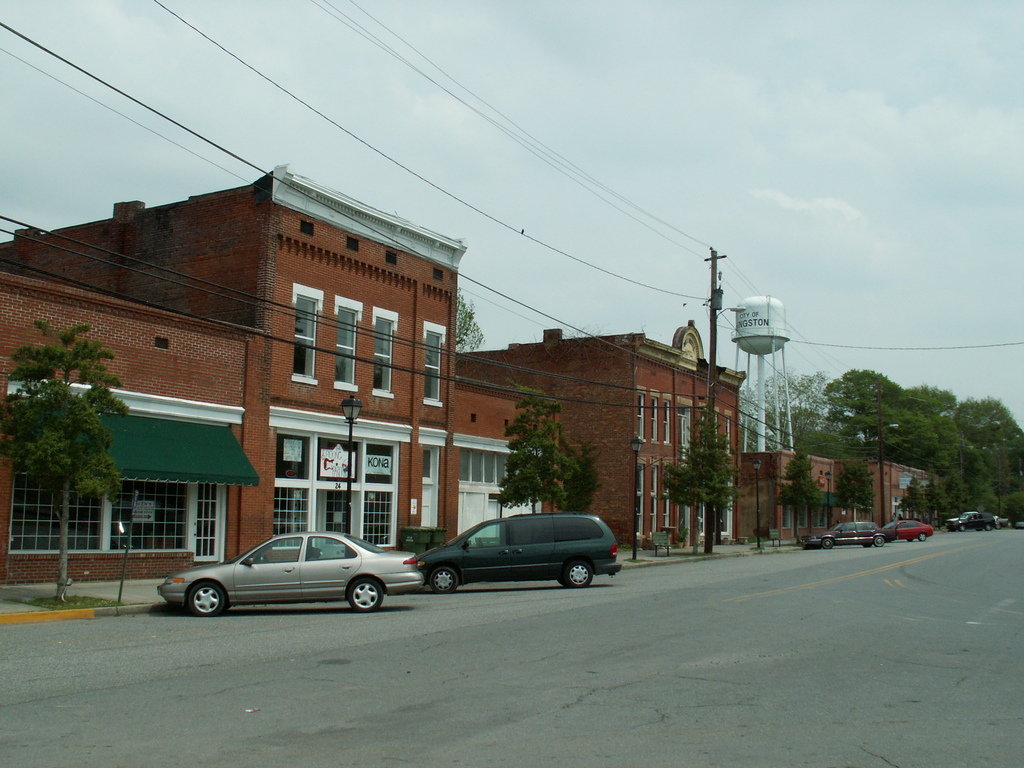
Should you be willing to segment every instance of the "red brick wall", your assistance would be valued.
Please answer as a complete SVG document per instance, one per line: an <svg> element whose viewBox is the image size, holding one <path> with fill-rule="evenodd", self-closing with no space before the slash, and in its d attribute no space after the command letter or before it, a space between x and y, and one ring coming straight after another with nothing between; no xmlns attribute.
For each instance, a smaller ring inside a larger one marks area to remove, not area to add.
<svg viewBox="0 0 1024 768"><path fill-rule="evenodd" d="M46 341L32 323L37 319L47 319L56 330L84 322L92 327L87 337L99 340L115 353L107 368L121 379L119 388L135 392L238 406L244 401L242 385L246 359L246 338L241 332L193 320L60 285L8 274L0 274L0 306L4 307L0 329L0 373L5 387L12 367L11 354L22 345L39 345ZM11 499L9 463L5 462L0 476L0 557L0 581L52 580L56 578L55 555L8 554ZM164 575L168 569L192 561L189 553L140 553L130 556L129 570L152 578ZM71 563L73 578L109 579L111 554L120 557L119 553L72 554ZM154 345L155 338L167 339L167 350Z"/></svg>
<svg viewBox="0 0 1024 768"><path fill-rule="evenodd" d="M560 333L547 331L541 343L513 345L507 350L478 352L459 361L460 376L508 386L526 386L563 397L561 419L566 438L573 444L590 444L595 450L600 483L591 511L605 519L622 542L632 540L635 458L629 442L636 433L637 394L643 394L646 406L655 394L660 407L667 398L673 406L701 403L706 394L707 368L686 369L643 353L644 334L632 334L599 338L562 339ZM659 411L659 442L646 441L639 455L647 473L652 463L674 461L679 449L674 413L671 420L672 440L667 445L660 441L661 416ZM719 383L717 411L732 418L734 446L738 436L736 405L738 394L735 386ZM644 494L643 532L650 533L649 494ZM559 376L547 376L532 371L556 372ZM649 418L645 410L645 435L649 430ZM516 368L490 364L488 360ZM660 513L655 524L661 526Z"/></svg>
<svg viewBox="0 0 1024 768"><path fill-rule="evenodd" d="M333 296L337 295L363 302L364 309L358 341L357 381L364 408L361 418L411 425L415 437L420 426L451 431L451 355L443 355L442 408L423 405L423 320L446 327L449 347L454 345L456 273L398 248L357 236L357 250L348 247L352 234L315 219L312 234L303 233L301 223L307 216L271 202L252 185L151 208L137 202L115 204L112 219L66 228L58 232L124 255L105 254L52 237L39 237L44 243L32 242L30 231L0 249L5 258L12 258L110 290L207 318L244 325L268 334L264 339L255 334L236 349L243 375L234 370L235 358L225 367L218 349L209 349L210 367L196 368L188 355L160 357L159 375L138 381L139 389L201 399L199 389L233 382L233 402L241 400L247 411L239 440L264 482L257 488L231 489L227 549L232 555L271 533L275 437L267 427L271 405L340 414L340 403L349 392L334 389L333 352L335 345ZM322 290L326 318L317 325L316 386L291 381L294 329L292 283ZM400 314L394 348L393 399L371 395L373 354L372 313L374 305ZM399 525L408 523L409 500L421 494L418 444L401 446L398 495ZM446 449L441 456L438 513L442 516L457 508L457 463ZM102 261L60 250L57 245L101 256ZM138 266L133 258L173 272ZM388 250L395 254L396 264L388 263ZM143 369L156 373L157 367L148 363Z"/></svg>

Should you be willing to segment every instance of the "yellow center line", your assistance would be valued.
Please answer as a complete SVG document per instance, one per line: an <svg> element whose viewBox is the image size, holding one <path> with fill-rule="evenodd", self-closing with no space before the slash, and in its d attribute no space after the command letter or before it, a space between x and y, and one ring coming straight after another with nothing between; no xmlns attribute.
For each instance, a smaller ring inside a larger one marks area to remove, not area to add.
<svg viewBox="0 0 1024 768"><path fill-rule="evenodd" d="M867 570L830 578L782 588L727 598L723 602L740 602L757 598L772 596L794 591L812 588L836 583L851 579L882 573L890 570L925 561L937 557L957 553L970 549L991 544L993 542L985 542L980 544L972 544L928 554Z"/></svg>

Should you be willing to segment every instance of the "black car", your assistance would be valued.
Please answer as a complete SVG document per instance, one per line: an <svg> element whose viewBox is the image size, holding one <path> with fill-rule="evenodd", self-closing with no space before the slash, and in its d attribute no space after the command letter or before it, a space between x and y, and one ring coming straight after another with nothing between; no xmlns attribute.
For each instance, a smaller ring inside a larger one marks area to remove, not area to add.
<svg viewBox="0 0 1024 768"><path fill-rule="evenodd" d="M989 531L999 527L998 520L991 514L986 512L970 511L957 517L947 520L946 525L948 531L983 530Z"/></svg>
<svg viewBox="0 0 1024 768"><path fill-rule="evenodd" d="M837 524L827 531L803 537L801 541L805 549L814 548L829 549L836 545L859 544L865 547L882 547L889 538L889 533L870 522L844 522Z"/></svg>
<svg viewBox="0 0 1024 768"><path fill-rule="evenodd" d="M609 527L597 516L579 513L556 513L552 514L519 515L480 523L444 545L421 554L417 563L431 589L438 593L453 593L460 584L475 582L494 582L540 580L556 580L566 587L588 587L595 575L618 573L622 566L617 561L617 543Z"/></svg>

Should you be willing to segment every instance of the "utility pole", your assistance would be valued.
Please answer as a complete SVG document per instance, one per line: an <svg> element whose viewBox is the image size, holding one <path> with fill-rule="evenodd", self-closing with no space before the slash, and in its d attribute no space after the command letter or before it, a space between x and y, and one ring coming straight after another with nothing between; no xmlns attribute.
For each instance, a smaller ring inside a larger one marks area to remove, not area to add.
<svg viewBox="0 0 1024 768"><path fill-rule="evenodd" d="M884 526L888 521L888 514L886 499L885 468L884 441L883 431L884 427L882 391L882 383L880 378L876 383L878 426L878 461L879 483L880 513L880 526Z"/></svg>
<svg viewBox="0 0 1024 768"><path fill-rule="evenodd" d="M710 317L707 396L707 406L712 416L716 416L717 352L717 317L723 306L723 293L719 285L718 259L727 257L721 256L712 248L708 259L711 263L711 290L709 306ZM708 554L712 553L714 543L719 542L720 531L719 526L720 511L714 504L710 510L705 504L704 521L704 552Z"/></svg>

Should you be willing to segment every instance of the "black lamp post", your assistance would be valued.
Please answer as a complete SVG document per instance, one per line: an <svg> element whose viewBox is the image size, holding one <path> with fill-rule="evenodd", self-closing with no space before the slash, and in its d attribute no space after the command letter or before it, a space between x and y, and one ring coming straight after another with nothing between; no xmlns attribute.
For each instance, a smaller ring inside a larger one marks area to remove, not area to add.
<svg viewBox="0 0 1024 768"><path fill-rule="evenodd" d="M643 438L635 437L631 441L631 446L634 453L634 515L632 545L632 556L633 560L637 560L637 531L640 521L639 468L639 453L644 442Z"/></svg>
<svg viewBox="0 0 1024 768"><path fill-rule="evenodd" d="M346 512L346 533L352 534L352 484L354 471L353 456L353 426L361 411L362 403L358 398L349 397L342 401L341 407L348 424L348 441L347 445L348 461L348 468L346 482L346 498L345 502Z"/></svg>
<svg viewBox="0 0 1024 768"><path fill-rule="evenodd" d="M831 511L833 507L832 500L832 487L831 483L832 479L832 471L826 471L825 475L827 483L827 495L826 500L827 512L826 527L831 526L832 522Z"/></svg>
<svg viewBox="0 0 1024 768"><path fill-rule="evenodd" d="M756 527L755 532L757 549L760 550L762 546L761 541L760 510L759 477L759 471L762 464L761 460L755 458L752 463L755 475L755 509Z"/></svg>

